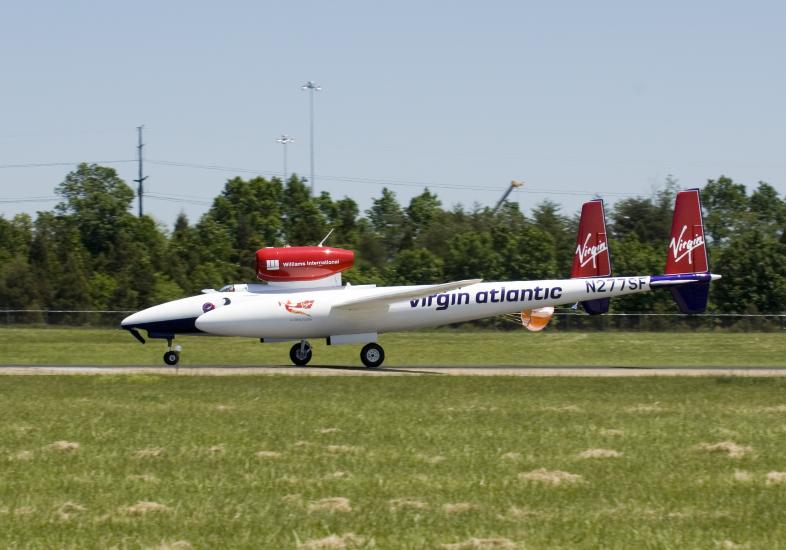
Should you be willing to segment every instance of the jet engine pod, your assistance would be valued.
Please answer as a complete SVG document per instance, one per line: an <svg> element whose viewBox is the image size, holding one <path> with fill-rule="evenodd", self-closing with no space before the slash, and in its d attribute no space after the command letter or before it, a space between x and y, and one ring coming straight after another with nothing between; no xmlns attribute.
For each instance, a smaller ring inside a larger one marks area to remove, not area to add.
<svg viewBox="0 0 786 550"><path fill-rule="evenodd" d="M522 325L527 329L531 331L541 331L548 325L554 313L554 307L544 307L536 309L526 310L521 312Z"/></svg>
<svg viewBox="0 0 786 550"><path fill-rule="evenodd" d="M354 251L336 248L319 246L303 246L301 247L270 247L261 249L256 252L256 267L257 277L262 280L272 282L311 281L329 277L352 267L354 263Z"/></svg>

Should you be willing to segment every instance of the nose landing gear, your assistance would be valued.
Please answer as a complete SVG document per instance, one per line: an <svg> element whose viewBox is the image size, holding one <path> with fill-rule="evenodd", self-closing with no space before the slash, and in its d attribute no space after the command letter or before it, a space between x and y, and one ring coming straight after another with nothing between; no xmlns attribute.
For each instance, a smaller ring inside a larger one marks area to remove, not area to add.
<svg viewBox="0 0 786 550"><path fill-rule="evenodd" d="M167 365L174 366L178 364L180 359L180 352L183 348L179 345L172 346L172 339L167 339L168 347L167 351L164 353L163 358L164 361Z"/></svg>

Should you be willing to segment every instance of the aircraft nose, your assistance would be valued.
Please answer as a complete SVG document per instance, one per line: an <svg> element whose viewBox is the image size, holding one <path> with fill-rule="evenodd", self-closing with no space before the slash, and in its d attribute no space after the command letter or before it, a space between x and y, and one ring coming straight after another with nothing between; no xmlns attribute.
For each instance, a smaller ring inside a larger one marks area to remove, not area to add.
<svg viewBox="0 0 786 550"><path fill-rule="evenodd" d="M125 317L121 322L120 326L124 329L131 328L137 322L138 316L140 312L137 312Z"/></svg>
<svg viewBox="0 0 786 550"><path fill-rule="evenodd" d="M121 328L126 329L146 324L156 320L154 316L151 311L152 307L147 309L136 312L124 318L121 322Z"/></svg>

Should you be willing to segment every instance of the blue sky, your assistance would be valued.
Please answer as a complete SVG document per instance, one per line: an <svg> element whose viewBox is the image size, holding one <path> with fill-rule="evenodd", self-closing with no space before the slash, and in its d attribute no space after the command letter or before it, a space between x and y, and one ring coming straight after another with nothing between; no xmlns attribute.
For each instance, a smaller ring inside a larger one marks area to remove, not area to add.
<svg viewBox="0 0 786 550"><path fill-rule="evenodd" d="M387 181L403 204L429 184L445 204L494 204L512 178L527 181L524 191L512 194L525 211L546 197L561 203L569 215L596 193L612 201L631 194L647 195L671 173L687 188L724 174L752 187L761 179L786 193L786 159L783 152L786 99L786 5L778 2L428 2L221 2L4 2L0 8L1 83L0 128L0 201L50 196L70 167L8 168L16 164L134 159L137 126L145 123L148 160L247 168L268 176L282 172L282 146L275 141L283 132L296 138L289 148L289 169L308 176L308 96L299 86L310 78L324 87L316 98L316 189L354 198L365 210ZM147 166L149 192L188 199L184 202L148 198L145 209L167 226L182 209L195 221L233 172L152 164ZM0 215L51 208L51 202L0 202ZM134 163L113 164L128 183L136 176Z"/></svg>

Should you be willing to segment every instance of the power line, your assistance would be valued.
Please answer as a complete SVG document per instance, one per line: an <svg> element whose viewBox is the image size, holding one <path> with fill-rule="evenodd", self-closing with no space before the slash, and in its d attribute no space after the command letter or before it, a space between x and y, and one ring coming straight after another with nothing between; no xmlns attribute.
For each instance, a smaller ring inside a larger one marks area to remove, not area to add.
<svg viewBox="0 0 786 550"><path fill-rule="evenodd" d="M361 183L374 185L395 186L424 187L439 189L488 191L498 191L500 186L478 186L455 184L443 184L432 182L378 178L370 178L339 176L320 174L321 179L337 182L352 183ZM267 176L279 176L280 172L273 172L261 169L248 168L219 165L208 165L176 161L158 160L147 159L149 163L165 166L184 167L196 169L238 173L246 173ZM530 187L526 190L514 190L515 193L552 194L583 196L592 196L596 194L611 196L638 196L642 194L578 190L555 190Z"/></svg>
<svg viewBox="0 0 786 550"><path fill-rule="evenodd" d="M17 198L9 199L0 198L0 204L32 203L51 202L56 201L61 199L58 197L25 197L21 198Z"/></svg>
<svg viewBox="0 0 786 550"><path fill-rule="evenodd" d="M495 192L499 191L499 186L488 186L468 185L381 178L371 178L329 175L320 174L320 179L340 183L358 183L370 185L378 185L394 187L427 187L433 189L463 190L470 191ZM272 177L281 176L283 173L261 169L220 165L204 164L166 160L146 159L148 163L156 165L233 173L238 174L251 174ZM642 193L614 192L597 190L557 189L548 189L533 187L528 187L524 190L516 189L512 193L518 193L543 195L586 196L633 197L642 196ZM76 163L35 163L0 165L0 168L28 168L52 166L71 166L80 164ZM105 164L139 162L137 158L128 160L102 161L95 161L94 164Z"/></svg>
<svg viewBox="0 0 786 550"><path fill-rule="evenodd" d="M0 164L0 169L25 168L51 167L66 166L77 166L82 163L91 164L116 164L138 162L134 159L123 159L119 160L105 160L89 161L67 162L57 162L35 163L7 164Z"/></svg>
<svg viewBox="0 0 786 550"><path fill-rule="evenodd" d="M195 205L212 205L212 199L202 199L194 197L187 197L175 195L165 195L154 193L146 193L146 197L156 200L170 202L185 203Z"/></svg>

